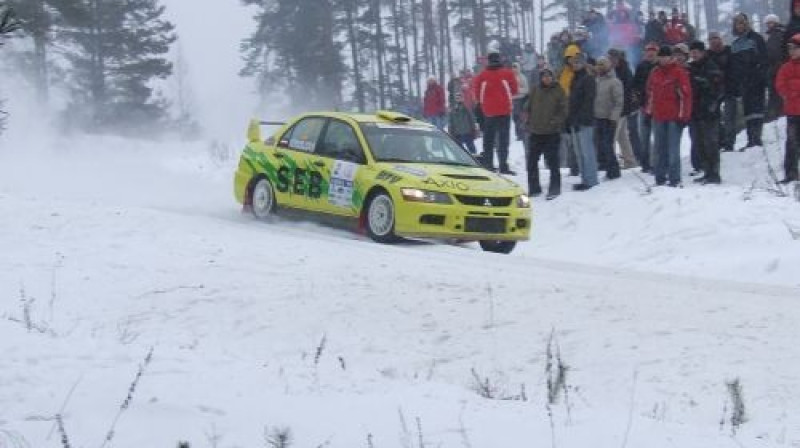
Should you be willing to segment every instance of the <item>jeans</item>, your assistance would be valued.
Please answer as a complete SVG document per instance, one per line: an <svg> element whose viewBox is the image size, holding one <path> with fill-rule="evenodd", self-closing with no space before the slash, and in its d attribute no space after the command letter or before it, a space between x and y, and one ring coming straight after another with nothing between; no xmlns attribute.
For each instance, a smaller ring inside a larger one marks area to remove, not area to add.
<svg viewBox="0 0 800 448"><path fill-rule="evenodd" d="M629 138L634 155L635 158L643 169L649 170L649 157L643 157L643 151L639 128L639 120L638 113L634 112L626 117L628 129Z"/></svg>
<svg viewBox="0 0 800 448"><path fill-rule="evenodd" d="M531 134L529 143L530 151L528 171L529 194L538 194L542 191L539 179L539 174L538 163L540 156L544 156L545 162L550 171L549 187L548 192L551 194L560 194L561 186L561 179L559 159L559 151L561 138L561 134L547 134L543 135Z"/></svg>
<svg viewBox="0 0 800 448"><path fill-rule="evenodd" d="M606 177L610 179L620 178L620 167L614 149L614 139L617 127L615 121L604 119L596 119L595 130L596 134L599 158L601 162L605 164L606 173Z"/></svg>
<svg viewBox="0 0 800 448"><path fill-rule="evenodd" d="M653 128L655 139L656 158L655 173L656 185L662 185L668 181L671 186L678 186L681 182L680 144L683 131L683 126L679 123L675 121L668 121L664 122L653 120Z"/></svg>
<svg viewBox="0 0 800 448"><path fill-rule="evenodd" d="M474 144L474 138L472 134L467 134L463 135L454 135L453 138L460 146L474 155L477 153L476 148Z"/></svg>
<svg viewBox="0 0 800 448"><path fill-rule="evenodd" d="M711 180L720 180L720 158L718 138L719 136L719 119L715 117L714 118L698 119L693 119L690 124L690 134L692 142L692 164L694 168L704 171L704 178Z"/></svg>
<svg viewBox="0 0 800 448"><path fill-rule="evenodd" d="M650 171L655 163L654 150L652 143L652 117L640 111L639 116L640 125L639 129L641 146L640 163L643 169Z"/></svg>
<svg viewBox="0 0 800 448"><path fill-rule="evenodd" d="M737 131L738 107L738 99L733 96L726 96L723 102L722 115L722 121L720 129L720 144L723 149L728 150L732 150L735 144Z"/></svg>
<svg viewBox="0 0 800 448"><path fill-rule="evenodd" d="M786 151L784 165L785 175L786 179L799 180L798 171L798 161L800 154L800 116L787 116L787 136L785 149Z"/></svg>
<svg viewBox="0 0 800 448"><path fill-rule="evenodd" d="M496 116L486 117L484 122L483 151L482 160L485 167L489 169L494 169L494 144L499 134L499 143L497 151L500 169L503 170L508 170L508 155L511 119L511 115L505 115L501 116Z"/></svg>
<svg viewBox="0 0 800 448"><path fill-rule="evenodd" d="M594 143L594 128L591 126L580 126L571 132L571 136L573 140L573 148L575 149L582 182L581 183L587 186L594 186L598 184L597 159L597 155Z"/></svg>

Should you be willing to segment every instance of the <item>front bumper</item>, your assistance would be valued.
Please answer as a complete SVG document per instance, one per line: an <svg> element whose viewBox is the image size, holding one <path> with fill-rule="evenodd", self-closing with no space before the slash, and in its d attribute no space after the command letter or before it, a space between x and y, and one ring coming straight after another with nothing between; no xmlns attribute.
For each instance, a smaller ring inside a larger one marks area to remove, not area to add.
<svg viewBox="0 0 800 448"><path fill-rule="evenodd" d="M529 239L531 227L531 208L519 208L514 205L504 207L484 206L467 206L459 204L436 204L401 201L396 204L395 231L398 236L429 238L454 238L469 240L521 241Z"/></svg>

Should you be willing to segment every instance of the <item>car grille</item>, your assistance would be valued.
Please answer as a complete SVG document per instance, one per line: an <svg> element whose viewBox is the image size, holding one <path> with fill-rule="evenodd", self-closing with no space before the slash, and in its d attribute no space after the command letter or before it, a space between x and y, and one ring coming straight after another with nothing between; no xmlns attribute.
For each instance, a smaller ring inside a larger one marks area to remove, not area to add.
<svg viewBox="0 0 800 448"><path fill-rule="evenodd" d="M483 218L467 217L465 220L465 232L476 233L493 233L497 234L502 233L506 233L506 219L502 218Z"/></svg>
<svg viewBox="0 0 800 448"><path fill-rule="evenodd" d="M459 202L465 205L485 207L506 207L510 205L513 199L510 197L495 197L477 196L455 195Z"/></svg>

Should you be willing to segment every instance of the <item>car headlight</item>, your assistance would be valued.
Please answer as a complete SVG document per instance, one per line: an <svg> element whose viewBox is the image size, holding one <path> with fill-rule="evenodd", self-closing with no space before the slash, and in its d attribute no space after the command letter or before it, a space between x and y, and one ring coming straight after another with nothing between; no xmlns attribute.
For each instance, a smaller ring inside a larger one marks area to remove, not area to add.
<svg viewBox="0 0 800 448"><path fill-rule="evenodd" d="M411 188L403 188L401 191L404 200L414 202L421 202L445 204L452 204L452 199L447 193Z"/></svg>
<svg viewBox="0 0 800 448"><path fill-rule="evenodd" d="M518 208L529 208L530 206L530 200L528 196L523 194L517 197L516 204Z"/></svg>

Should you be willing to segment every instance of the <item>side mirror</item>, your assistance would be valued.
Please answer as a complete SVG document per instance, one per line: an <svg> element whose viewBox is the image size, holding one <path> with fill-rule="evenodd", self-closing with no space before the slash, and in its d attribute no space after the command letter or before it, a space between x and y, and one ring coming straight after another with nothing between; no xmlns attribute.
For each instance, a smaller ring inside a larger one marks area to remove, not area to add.
<svg viewBox="0 0 800 448"><path fill-rule="evenodd" d="M344 156L344 158L350 161L361 164L365 163L365 159L362 152L355 148L346 147L341 151Z"/></svg>

